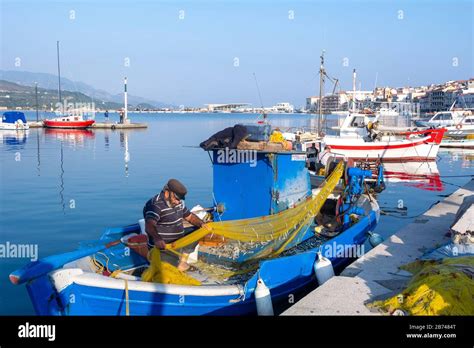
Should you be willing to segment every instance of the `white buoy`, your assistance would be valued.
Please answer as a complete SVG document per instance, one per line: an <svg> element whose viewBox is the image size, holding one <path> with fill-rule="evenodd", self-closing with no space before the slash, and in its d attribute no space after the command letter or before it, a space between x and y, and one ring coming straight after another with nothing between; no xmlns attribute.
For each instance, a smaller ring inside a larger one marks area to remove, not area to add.
<svg viewBox="0 0 474 348"><path fill-rule="evenodd" d="M274 314L270 291L261 278L258 278L257 285L255 291L255 296L257 311L258 316L273 316Z"/></svg>
<svg viewBox="0 0 474 348"><path fill-rule="evenodd" d="M321 252L322 251L318 251L318 257L314 265L314 269L319 286L323 284L327 281L334 276L334 270L331 261L323 256Z"/></svg>

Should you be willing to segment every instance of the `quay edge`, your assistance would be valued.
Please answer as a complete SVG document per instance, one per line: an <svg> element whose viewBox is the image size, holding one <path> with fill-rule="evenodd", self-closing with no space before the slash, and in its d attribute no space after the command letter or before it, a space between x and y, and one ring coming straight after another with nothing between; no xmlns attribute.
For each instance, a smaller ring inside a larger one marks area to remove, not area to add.
<svg viewBox="0 0 474 348"><path fill-rule="evenodd" d="M450 238L446 235L465 197L474 195L474 178L471 181L431 208L408 225L403 228L350 265L338 276L334 277L307 295L280 315L382 315L382 313L368 308L365 304L374 301L379 297L391 295L404 288L411 274L398 268L403 265L414 261L427 251L449 242Z"/></svg>

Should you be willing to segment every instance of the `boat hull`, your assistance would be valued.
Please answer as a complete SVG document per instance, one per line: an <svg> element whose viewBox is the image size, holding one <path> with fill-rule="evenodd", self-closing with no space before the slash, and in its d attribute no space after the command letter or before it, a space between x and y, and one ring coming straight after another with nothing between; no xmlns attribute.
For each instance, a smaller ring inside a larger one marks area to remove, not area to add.
<svg viewBox="0 0 474 348"><path fill-rule="evenodd" d="M25 123L6 123L0 122L0 130L27 130L29 129L29 125Z"/></svg>
<svg viewBox="0 0 474 348"><path fill-rule="evenodd" d="M379 160L388 162L411 161L424 161L435 160L439 149L439 144L422 141L415 142L407 140L388 142L365 142L356 138L352 139L343 138L337 139L336 137L332 138L326 137L325 142L330 148L332 153L337 156L346 157L356 160Z"/></svg>
<svg viewBox="0 0 474 348"><path fill-rule="evenodd" d="M254 315L256 311L254 292L259 275L270 290L274 306L288 302L288 296L293 295L308 286L316 285L313 266L317 256L317 249L312 249L303 253L261 262L259 272L243 285L230 285L186 286L155 284L132 280L117 279L91 273L86 273L76 268L62 269L32 281L26 287L38 315L127 315L127 301L130 315ZM367 233L377 227L378 213L372 210L358 222L321 246L324 250L325 246L340 245L352 246L363 245L367 237ZM327 255L337 270L347 264L351 258ZM128 302L127 298L126 285L128 289Z"/></svg>
<svg viewBox="0 0 474 348"><path fill-rule="evenodd" d="M44 126L49 128L53 128L74 129L82 129L87 128L93 125L95 122L94 120L74 121L62 121L48 120L44 120Z"/></svg>

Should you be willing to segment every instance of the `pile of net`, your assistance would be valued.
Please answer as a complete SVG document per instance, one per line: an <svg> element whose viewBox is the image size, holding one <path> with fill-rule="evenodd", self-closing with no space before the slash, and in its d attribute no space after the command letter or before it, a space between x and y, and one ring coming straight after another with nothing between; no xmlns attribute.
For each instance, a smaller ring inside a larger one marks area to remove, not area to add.
<svg viewBox="0 0 474 348"><path fill-rule="evenodd" d="M370 306L376 307L393 314L397 310L401 310L405 313L411 315L474 315L474 256L465 256L467 257L447 258L436 261L432 260L416 261L400 268L411 272L413 276L406 289L400 294L385 300L373 302Z"/></svg>
<svg viewBox="0 0 474 348"><path fill-rule="evenodd" d="M150 266L143 272L142 277L142 281L159 283L166 284L189 285L201 285L201 283L167 262L161 260L161 254L159 249L153 248L150 253Z"/></svg>

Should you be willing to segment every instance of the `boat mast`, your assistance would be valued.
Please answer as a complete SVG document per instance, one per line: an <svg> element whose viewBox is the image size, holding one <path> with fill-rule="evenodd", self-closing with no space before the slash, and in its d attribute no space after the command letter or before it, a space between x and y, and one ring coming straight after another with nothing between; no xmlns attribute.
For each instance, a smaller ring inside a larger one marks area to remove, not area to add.
<svg viewBox="0 0 474 348"><path fill-rule="evenodd" d="M57 41L57 55L58 73L58 93L59 103L62 104L61 93L61 85L60 68L60 64L59 47L59 41Z"/></svg>
<svg viewBox="0 0 474 348"><path fill-rule="evenodd" d="M318 122L318 134L321 134L321 130L322 110L322 100L324 85L324 77L325 73L324 66L324 55L325 51L323 50L319 60L321 60L320 67L319 76L320 74L320 83L319 100L318 107L319 105Z"/></svg>
<svg viewBox="0 0 474 348"><path fill-rule="evenodd" d="M355 104L356 102L356 94L355 96L356 90L356 69L353 69L353 97L352 112L354 113L356 112L356 108Z"/></svg>

